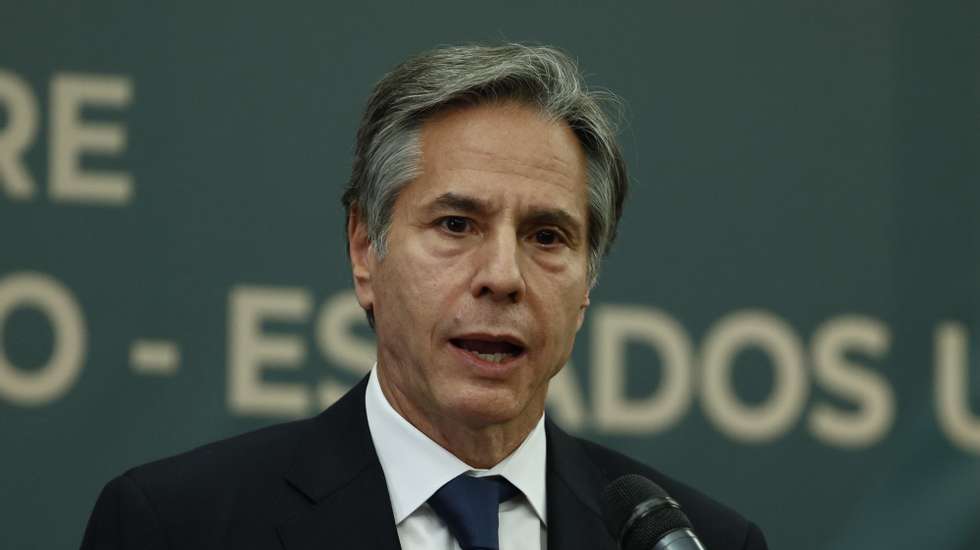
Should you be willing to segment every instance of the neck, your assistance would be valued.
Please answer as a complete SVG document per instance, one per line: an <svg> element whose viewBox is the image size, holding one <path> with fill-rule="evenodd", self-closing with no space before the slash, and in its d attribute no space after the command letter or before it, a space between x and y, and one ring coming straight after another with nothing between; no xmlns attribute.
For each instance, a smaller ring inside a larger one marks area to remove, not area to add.
<svg viewBox="0 0 980 550"><path fill-rule="evenodd" d="M474 468L489 469L511 454L526 438L533 429L543 413L544 402L530 404L529 408L537 410L538 414L523 414L509 421L492 423L468 422L452 416L423 408L414 402L391 381L392 376L378 365L378 380L384 396L397 413L425 435L468 465Z"/></svg>

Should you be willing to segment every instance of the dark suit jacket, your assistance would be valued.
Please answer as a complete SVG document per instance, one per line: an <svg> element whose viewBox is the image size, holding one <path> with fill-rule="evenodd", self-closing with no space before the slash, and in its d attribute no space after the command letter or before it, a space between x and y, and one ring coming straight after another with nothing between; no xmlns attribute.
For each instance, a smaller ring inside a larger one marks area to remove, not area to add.
<svg viewBox="0 0 980 550"><path fill-rule="evenodd" d="M81 545L83 550L108 549L275 549L298 550L399 549L399 544L384 476L369 434L364 406L366 379L334 405L314 418L273 426L205 446L177 456L134 468L107 484L95 505ZM732 510L642 464L600 446L568 435L547 421L547 464L548 550L616 550L616 544L603 525L598 496L609 481L628 473L642 474L659 484L682 505L707 550L761 550L767 547L759 529Z"/></svg>

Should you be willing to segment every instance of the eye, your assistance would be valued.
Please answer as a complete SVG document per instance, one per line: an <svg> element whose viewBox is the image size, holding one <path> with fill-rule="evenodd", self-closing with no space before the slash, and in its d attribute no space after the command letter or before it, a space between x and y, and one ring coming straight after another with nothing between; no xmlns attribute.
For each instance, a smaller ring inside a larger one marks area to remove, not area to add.
<svg viewBox="0 0 980 550"><path fill-rule="evenodd" d="M465 233L470 227L470 221L465 218L457 216L448 216L439 220L440 226L452 233Z"/></svg>
<svg viewBox="0 0 980 550"><path fill-rule="evenodd" d="M549 229L543 229L537 231L534 236L535 242L541 245L548 246L556 244L560 241L560 237L556 231Z"/></svg>

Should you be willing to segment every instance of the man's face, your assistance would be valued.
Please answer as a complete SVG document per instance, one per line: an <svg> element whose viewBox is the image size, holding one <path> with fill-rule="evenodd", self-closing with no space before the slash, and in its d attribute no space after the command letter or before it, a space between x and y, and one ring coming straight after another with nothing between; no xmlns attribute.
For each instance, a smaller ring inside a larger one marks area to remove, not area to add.
<svg viewBox="0 0 980 550"><path fill-rule="evenodd" d="M397 410L416 425L455 422L474 429L502 424L531 427L543 410L548 381L568 360L588 302L586 159L571 129L526 106L507 102L451 109L426 122L421 129L422 174L403 189L393 208L387 254L380 261L366 239L366 229L355 216L349 226L356 290L361 306L374 308L380 368L386 394Z"/></svg>

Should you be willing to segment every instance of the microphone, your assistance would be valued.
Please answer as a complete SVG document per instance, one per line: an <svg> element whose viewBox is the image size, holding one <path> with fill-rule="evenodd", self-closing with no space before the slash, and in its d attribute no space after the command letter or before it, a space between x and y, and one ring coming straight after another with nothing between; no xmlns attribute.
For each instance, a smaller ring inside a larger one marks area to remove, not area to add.
<svg viewBox="0 0 980 550"><path fill-rule="evenodd" d="M603 515L607 528L619 545L621 550L706 550L692 530L692 525L677 503L659 485L641 475L629 474L618 478L605 488L602 495Z"/></svg>

